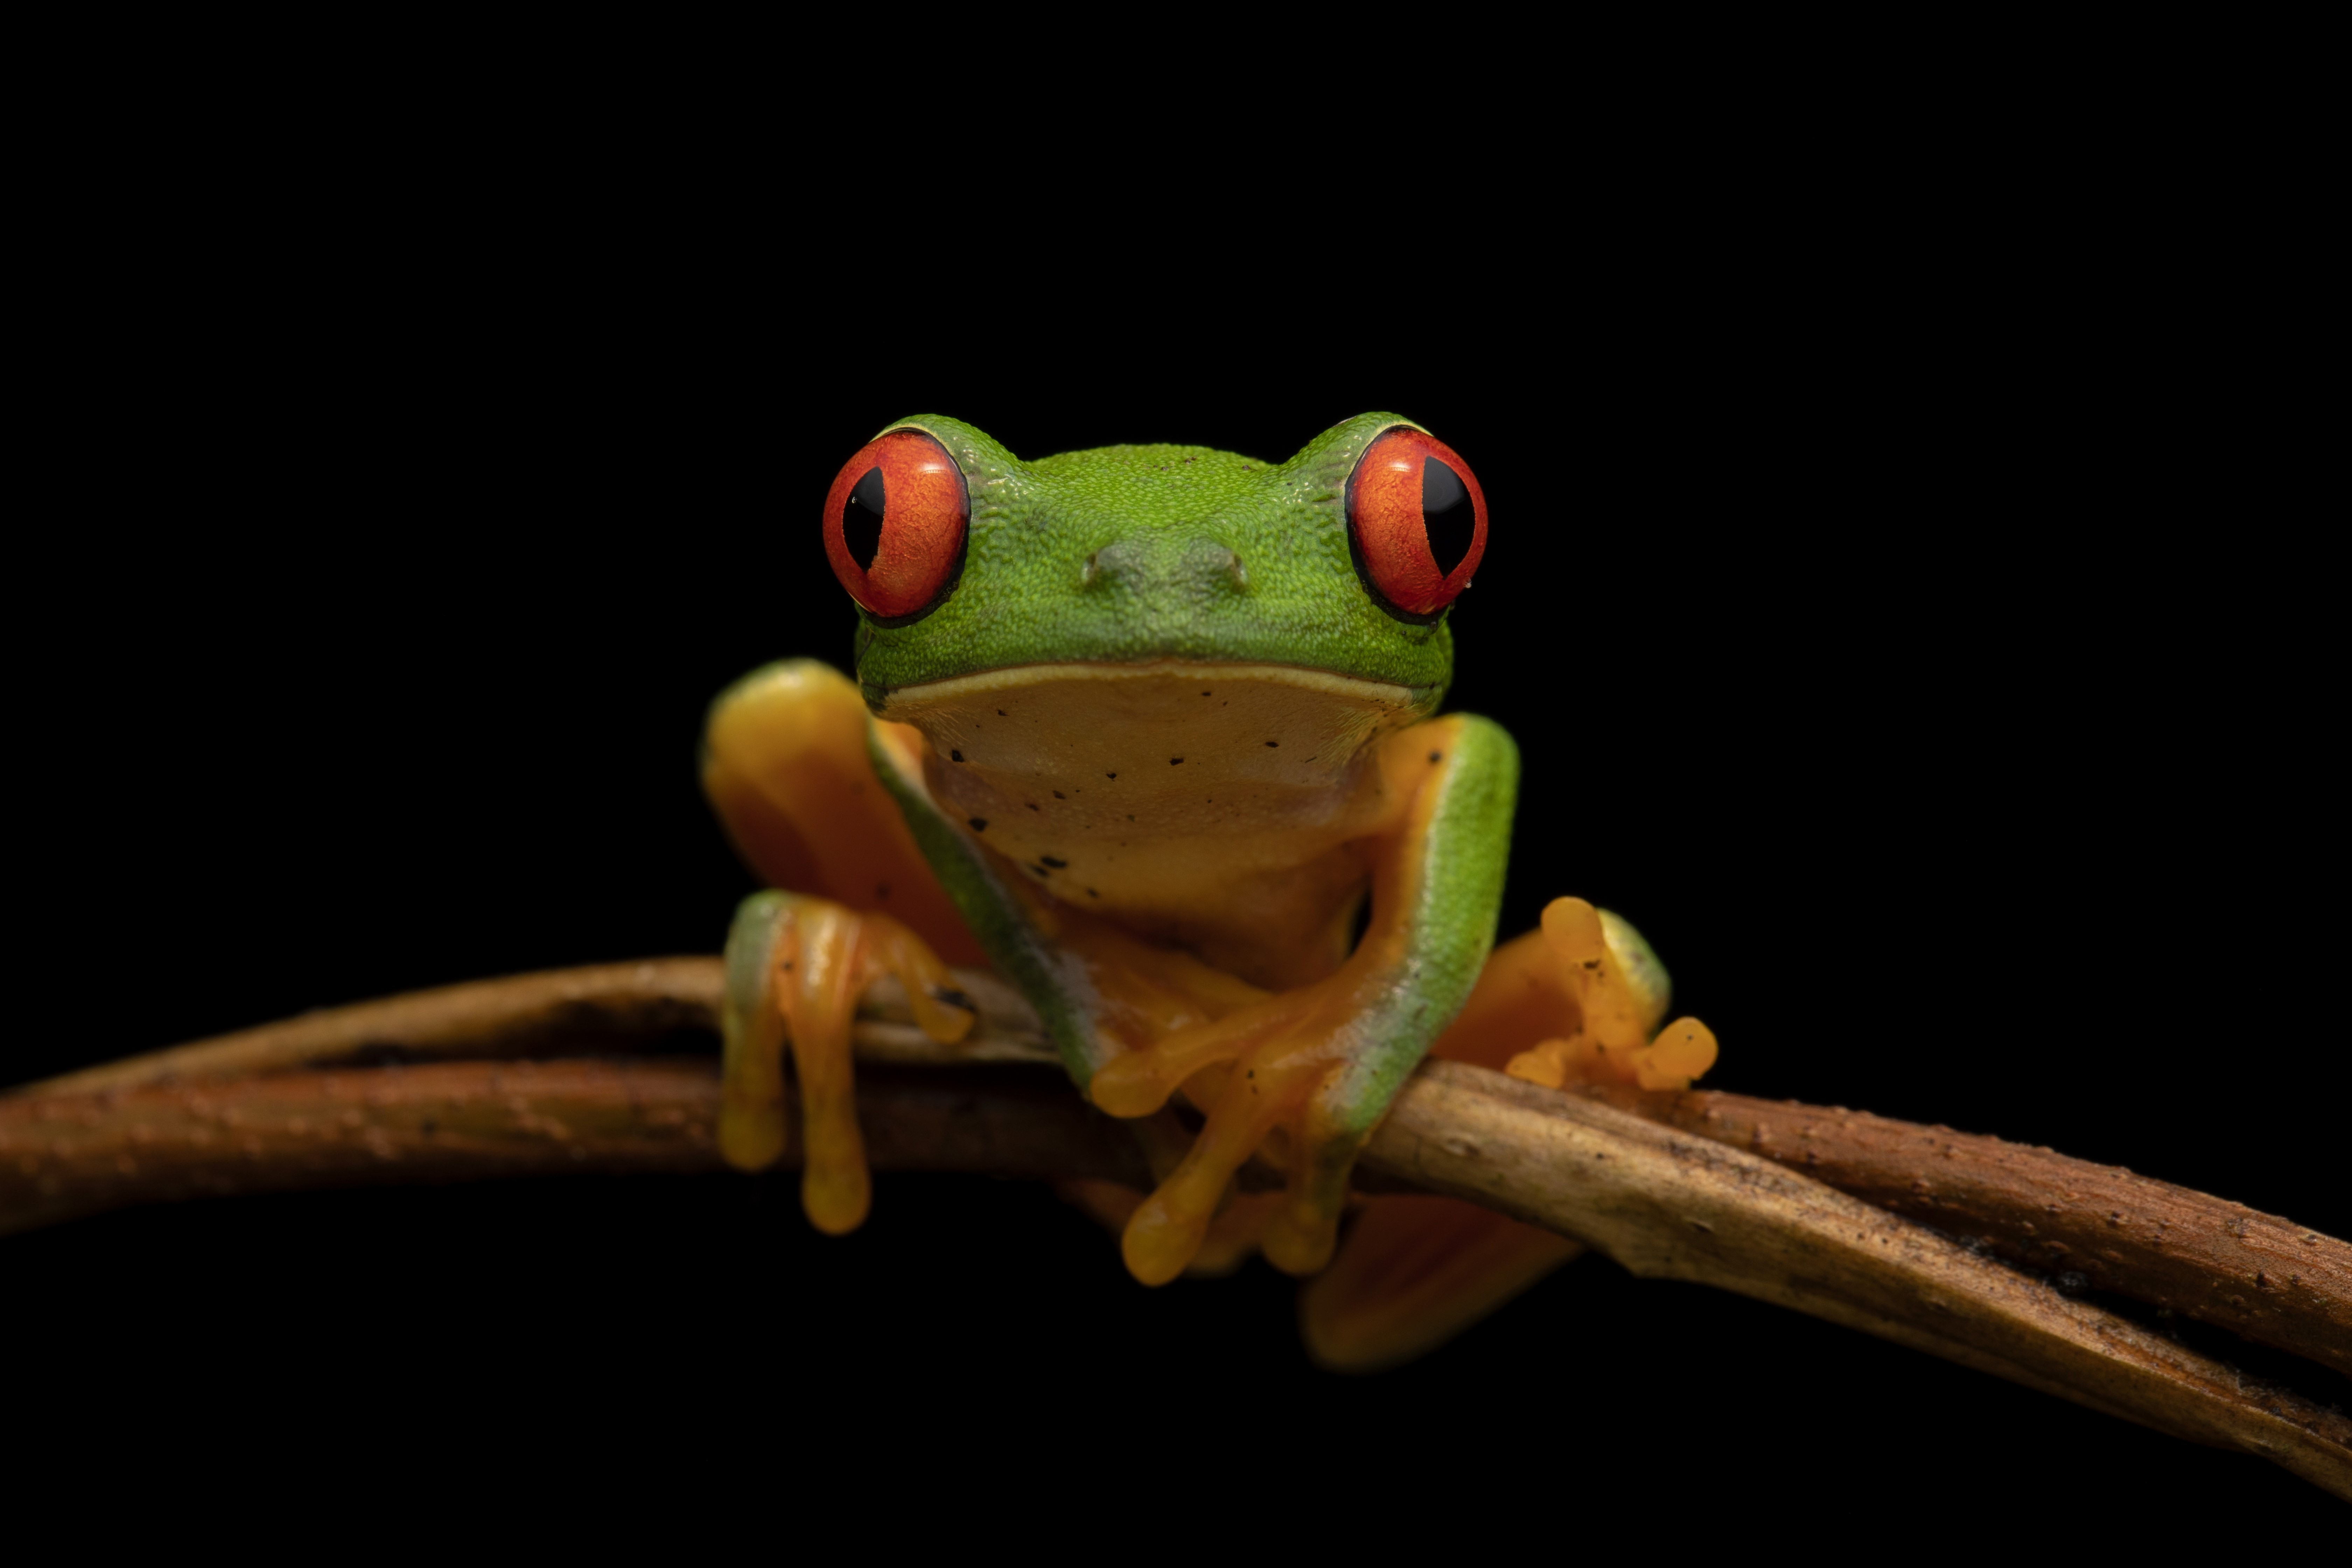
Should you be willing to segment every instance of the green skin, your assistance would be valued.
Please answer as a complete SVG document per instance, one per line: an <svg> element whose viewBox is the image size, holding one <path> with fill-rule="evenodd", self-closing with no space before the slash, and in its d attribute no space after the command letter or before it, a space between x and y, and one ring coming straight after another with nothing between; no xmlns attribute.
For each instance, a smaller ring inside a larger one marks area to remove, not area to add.
<svg viewBox="0 0 2352 1568"><path fill-rule="evenodd" d="M1411 688L1420 713L1434 712L1452 674L1452 637L1444 618L1425 626L1400 621L1375 604L1352 566L1343 491L1363 449L1382 432L1412 422L1375 413L1334 426L1280 466L1205 448L1171 446L1114 447L1021 462L984 433L951 418L920 416L888 427L921 430L941 443L964 472L971 499L970 542L962 580L939 607L910 626L881 627L861 614L854 667L871 705L897 688L1032 663L1170 658L1290 665ZM1246 563L1245 586L1228 567L1234 556ZM1098 568L1090 577L1076 568L1091 556Z"/></svg>
<svg viewBox="0 0 2352 1568"><path fill-rule="evenodd" d="M1344 490L1361 453L1382 432L1411 422L1371 413L1334 426L1279 466L1196 447L1117 447L1021 461L977 428L929 415L889 426L929 433L961 467L970 491L969 543L960 579L939 605L909 625L884 626L861 610L855 674L870 709L880 714L905 688L1026 665L1167 660L1283 665L1403 688L1410 695L1383 733L1433 714L1452 676L1452 638L1444 617L1416 625L1384 610L1362 583L1350 554ZM1519 765L1515 743L1491 721L1465 717L1455 732L1433 820L1417 850L1424 858L1405 952L1381 1003L1353 1022L1346 1067L1326 1091L1325 1105L1348 1146L1325 1152L1339 1168L1467 997L1493 945ZM1086 973L1034 928L1006 882L1016 871L939 808L919 777L902 776L887 749L871 744L871 756L925 855L997 969L1030 999L1081 1089L1107 1058ZM764 941L773 894L746 902L730 949ZM734 1010L760 1011L760 965L742 965Z"/></svg>

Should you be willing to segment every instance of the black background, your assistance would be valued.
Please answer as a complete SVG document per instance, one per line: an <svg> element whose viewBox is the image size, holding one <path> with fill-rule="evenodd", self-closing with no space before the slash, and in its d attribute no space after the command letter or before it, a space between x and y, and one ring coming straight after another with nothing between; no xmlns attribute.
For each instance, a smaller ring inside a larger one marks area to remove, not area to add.
<svg viewBox="0 0 2352 1568"><path fill-rule="evenodd" d="M57 1016L5 1046L10 1082L345 1000L538 967L715 949L748 881L698 799L692 757L703 704L735 674L782 655L846 660L854 618L819 550L817 507L837 466L883 423L921 410L970 419L1025 457L1120 440L1184 440L1280 459L1344 416L1391 408L1428 426L1475 467L1493 506L1488 560L1456 611L1456 706L1505 721L1526 761L1505 932L1573 891L1635 919L1724 1044L1713 1085L1994 1132L2204 1188L2344 1236L2336 836L2321 747L2336 711L2293 507L2255 442L2294 439L2259 411L2244 302L2142 261L2112 215L1994 203L1964 225L1921 205L1798 207L1613 230L1568 204L1496 194L1444 234L1209 191L1173 221L1059 222L1014 202L940 223L841 177L744 189L620 162L604 180L403 182L394 160L300 223L257 205L170 207L147 237L181 264L111 273L112 323L58 395L81 437L22 598L46 626L19 680L22 974ZM359 1444L388 1413L438 1412L453 1443L684 1442L748 1418L766 1458L853 1469L915 1439L922 1456L1109 1479L1205 1431L1235 1452L1191 1474L1213 1490L1229 1464L1283 1466L1309 1484L1381 1458L1444 1482L1643 1484L1733 1504L1822 1482L1881 1501L1990 1489L2190 1488L2217 1506L2316 1507L2318 1493L2251 1458L2201 1450L1784 1311L1582 1260L1436 1356L1371 1381L1318 1375L1296 1347L1288 1283L1265 1269L1149 1292L1125 1278L1112 1242L1039 1188L978 1179L883 1178L866 1229L839 1242L808 1233L789 1179L604 1179L246 1199L120 1214L8 1241L2 1258L16 1342L138 1426L233 1405L305 1441Z"/></svg>

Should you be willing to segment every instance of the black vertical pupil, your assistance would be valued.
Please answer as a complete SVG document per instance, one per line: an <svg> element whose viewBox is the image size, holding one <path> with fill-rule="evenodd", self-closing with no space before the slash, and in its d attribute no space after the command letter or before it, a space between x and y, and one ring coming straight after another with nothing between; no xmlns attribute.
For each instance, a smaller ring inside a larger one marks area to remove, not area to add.
<svg viewBox="0 0 2352 1568"><path fill-rule="evenodd" d="M1467 554L1475 536L1475 510L1464 481L1451 467L1434 457L1424 457L1422 474L1422 506L1424 527L1432 555L1441 575L1449 575Z"/></svg>
<svg viewBox="0 0 2352 1568"><path fill-rule="evenodd" d="M886 481L880 467L870 468L856 484L844 506L842 524L844 542L861 572L869 570L879 548L887 506Z"/></svg>

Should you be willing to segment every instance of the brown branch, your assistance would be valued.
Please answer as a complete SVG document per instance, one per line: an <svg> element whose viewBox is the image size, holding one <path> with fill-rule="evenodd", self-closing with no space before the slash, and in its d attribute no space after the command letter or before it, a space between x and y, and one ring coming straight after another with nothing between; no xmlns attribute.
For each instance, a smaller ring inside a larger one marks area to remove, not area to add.
<svg viewBox="0 0 2352 1568"><path fill-rule="evenodd" d="M2352 1419L2280 1391L2252 1389L2233 1371L2093 1305L2074 1300L1942 1236L1759 1157L1606 1105L1454 1063L1426 1063L1367 1149L1367 1161L1433 1190L1472 1200L1589 1242L1639 1276L1688 1279L1792 1308L2194 1440L2249 1448L2352 1500Z"/></svg>
<svg viewBox="0 0 2352 1568"><path fill-rule="evenodd" d="M1638 1115L1763 1155L1880 1207L1915 1217L1940 1232L1979 1241L1997 1256L2050 1273L2078 1273L2089 1288L2132 1297L2352 1373L2352 1247L2306 1226L2179 1186L2037 1148L1847 1110L1706 1091L1587 1090Z"/></svg>
<svg viewBox="0 0 2352 1568"><path fill-rule="evenodd" d="M2302 1266L2248 1321L2341 1352L2346 1247L2217 1200L2048 1153L1876 1119L1712 1094L1577 1098L1455 1064L1432 1063L1410 1084L1364 1155L1368 1171L1475 1201L1591 1242L1638 1274L1693 1279L1795 1308L2179 1435L2258 1452L2336 1492L2352 1498L2352 1424L2027 1278L1910 1220L1813 1179L1828 1173L1864 1194L1937 1201L1936 1226L2008 1238L2102 1223L2093 1206L2134 1183L2109 1271L2116 1285L2218 1268L2224 1282L2290 1244ZM454 1061L449 1057L545 1052L585 1037L601 1043L708 1021L716 994L716 961L673 960L486 983L326 1013L78 1074L0 1099L0 1228L19 1228L153 1197L370 1181L427 1181L556 1170L715 1170L716 1073L709 1060ZM935 1068L861 1071L861 1113L877 1167L1145 1180L1132 1140L1045 1074ZM1043 1058L1031 1015L991 976L960 976L983 1010L982 1055L998 1060ZM877 993L856 1031L866 1061L939 1061L948 1056L904 1021L904 997Z"/></svg>
<svg viewBox="0 0 2352 1568"><path fill-rule="evenodd" d="M1589 1089L1580 1092L1705 1138L1748 1150L1880 1206L1912 1215L1938 1230L1983 1242L2000 1256L2051 1272L2079 1271L2090 1286L2145 1300L2352 1373L2352 1247L2307 1228L2210 1195L2035 1148L1844 1110L1705 1091L1675 1094ZM467 984L329 1010L79 1071L16 1091L21 1095L82 1094L361 1062L474 1059L619 1047L675 1028L713 1028L723 977L718 959L688 957L592 966ZM866 1000L856 1039L866 1062L1054 1061L1021 997L987 971L959 971L958 979L981 1006L983 1025L964 1047L946 1051L919 1033L894 981L878 984Z"/></svg>
<svg viewBox="0 0 2352 1568"><path fill-rule="evenodd" d="M562 1173L714 1172L724 1168L715 1145L719 1075L709 1058L439 1062L422 1066L324 1069L225 1081L160 1083L92 1093L0 1099L0 1235L150 1201L343 1185L439 1182ZM871 1162L877 1169L981 1172L1029 1178L1093 1176L1148 1185L1149 1173L1134 1139L1073 1093L1063 1078L992 1068L882 1068L861 1071L858 1100Z"/></svg>

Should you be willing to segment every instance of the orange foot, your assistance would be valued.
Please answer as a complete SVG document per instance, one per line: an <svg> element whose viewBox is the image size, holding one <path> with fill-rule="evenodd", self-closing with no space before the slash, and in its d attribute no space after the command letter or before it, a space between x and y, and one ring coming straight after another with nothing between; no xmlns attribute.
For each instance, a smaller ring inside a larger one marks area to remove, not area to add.
<svg viewBox="0 0 2352 1568"><path fill-rule="evenodd" d="M1361 994L1372 977L1353 963L1326 980L1245 1005L1216 1020L1179 1030L1152 1046L1117 1057L1097 1072L1088 1089L1097 1104L1115 1116L1139 1117L1157 1111L1181 1085L1192 1103L1207 1107L1207 1121L1181 1163L1129 1217L1122 1237L1122 1253L1134 1277L1147 1284L1162 1284L1184 1271L1201 1251L1236 1171L1263 1145L1289 1173L1281 1200L1266 1205L1259 1244L1269 1260L1290 1274L1312 1274L1329 1260L1347 1197L1347 1173L1364 1134L1348 1131L1336 1089L1357 1045L1357 1027L1375 999Z"/></svg>
<svg viewBox="0 0 2352 1568"><path fill-rule="evenodd" d="M858 1001L872 982L887 973L901 980L921 1030L942 1045L960 1042L973 1026L973 1012L943 998L954 995L948 968L923 941L895 920L806 895L768 891L748 898L739 909L727 948L727 991L722 1015L724 1058L719 1142L723 1159L740 1170L762 1170L784 1155L789 1141L782 1058L788 1040L801 1092L803 1149L803 1205L811 1222L827 1234L845 1234L861 1224L870 1206L871 1184L854 1104L851 1028Z"/></svg>
<svg viewBox="0 0 2352 1568"><path fill-rule="evenodd" d="M1201 1247L1182 1271L1191 1278L1218 1278L1233 1273L1259 1250L1265 1227L1283 1196L1278 1192L1234 1194L1213 1219ZM1115 1235L1120 1235L1149 1194L1123 1184L1088 1178L1058 1183L1057 1194Z"/></svg>
<svg viewBox="0 0 2352 1568"><path fill-rule="evenodd" d="M1632 929L1580 899L1560 898L1547 906L1542 917L1543 942L1578 1002L1581 1026L1563 1037L1548 1038L1511 1058L1504 1069L1512 1076L1556 1089L1570 1082L1629 1083L1646 1089L1685 1089L1714 1064L1718 1051L1713 1033L1696 1018L1683 1017L1650 1036L1665 1005L1662 979L1652 981L1655 960Z"/></svg>

